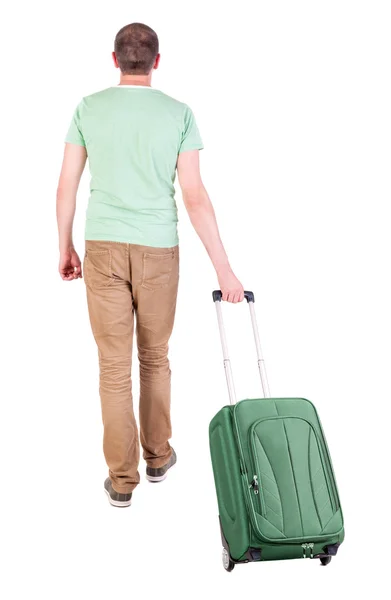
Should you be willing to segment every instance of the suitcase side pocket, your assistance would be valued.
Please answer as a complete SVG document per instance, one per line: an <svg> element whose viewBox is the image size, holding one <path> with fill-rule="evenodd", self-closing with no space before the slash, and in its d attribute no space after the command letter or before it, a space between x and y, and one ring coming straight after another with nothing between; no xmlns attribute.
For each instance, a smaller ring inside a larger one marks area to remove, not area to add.
<svg viewBox="0 0 391 600"><path fill-rule="evenodd" d="M220 520L224 535L228 543L231 556L236 560L241 558L246 552L250 544L250 529L247 509L245 505L239 456L232 428L231 412L230 407L224 407L214 418L211 422L209 430L210 440L210 449L217 496Z"/></svg>

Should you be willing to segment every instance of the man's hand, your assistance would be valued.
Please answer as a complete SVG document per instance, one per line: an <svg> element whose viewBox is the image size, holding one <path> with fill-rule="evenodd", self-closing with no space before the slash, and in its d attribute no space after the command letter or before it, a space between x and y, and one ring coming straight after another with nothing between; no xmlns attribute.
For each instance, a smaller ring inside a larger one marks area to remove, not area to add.
<svg viewBox="0 0 391 600"><path fill-rule="evenodd" d="M243 301L244 297L244 289L241 283L236 277L230 268L228 268L218 274L218 278L219 284L222 294L222 300L230 302L235 303Z"/></svg>
<svg viewBox="0 0 391 600"><path fill-rule="evenodd" d="M82 276L82 270L80 258L74 248L71 248L60 255L59 272L62 279L66 281L69 281L83 277Z"/></svg>

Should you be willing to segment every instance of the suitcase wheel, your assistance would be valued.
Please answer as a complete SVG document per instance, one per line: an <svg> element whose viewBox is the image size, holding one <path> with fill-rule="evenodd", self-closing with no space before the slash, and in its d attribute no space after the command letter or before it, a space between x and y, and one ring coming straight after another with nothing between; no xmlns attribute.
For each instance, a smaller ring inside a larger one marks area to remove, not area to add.
<svg viewBox="0 0 391 600"><path fill-rule="evenodd" d="M327 566L331 561L332 557L330 556L322 556L324 557L320 557L320 561L322 566Z"/></svg>
<svg viewBox="0 0 391 600"><path fill-rule="evenodd" d="M226 548L223 548L222 553L222 557L223 565L224 569L228 572L231 572L234 568L235 567L235 563L231 560L230 556Z"/></svg>

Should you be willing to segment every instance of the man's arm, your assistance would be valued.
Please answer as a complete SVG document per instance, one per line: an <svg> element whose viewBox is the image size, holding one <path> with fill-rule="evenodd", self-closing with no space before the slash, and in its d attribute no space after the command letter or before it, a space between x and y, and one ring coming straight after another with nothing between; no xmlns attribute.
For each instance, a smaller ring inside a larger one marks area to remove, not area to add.
<svg viewBox="0 0 391 600"><path fill-rule="evenodd" d="M66 142L62 167L57 190L57 218L59 237L60 260L59 271L62 279L68 281L82 277L81 262L73 246L72 231L74 217L76 206L76 196L81 177L85 166L87 155L85 147L80 145L67 143Z"/></svg>
<svg viewBox="0 0 391 600"><path fill-rule="evenodd" d="M182 192L184 203L189 215L192 224L204 245L215 269L223 296L223 300L236 303L242 301L244 297L243 287L232 271L220 237L214 210L201 178L199 163L199 150L191 150L179 153L177 165L178 177Z"/></svg>

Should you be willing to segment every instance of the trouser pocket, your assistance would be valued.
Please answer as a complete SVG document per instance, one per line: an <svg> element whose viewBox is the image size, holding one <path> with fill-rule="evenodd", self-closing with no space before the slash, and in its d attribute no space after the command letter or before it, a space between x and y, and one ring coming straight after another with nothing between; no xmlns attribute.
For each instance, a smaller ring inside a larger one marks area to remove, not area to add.
<svg viewBox="0 0 391 600"><path fill-rule="evenodd" d="M177 254L174 249L161 253L145 252L143 253L142 276L141 287L153 291L165 288L169 285L175 271L176 263L178 260Z"/></svg>
<svg viewBox="0 0 391 600"><path fill-rule="evenodd" d="M96 250L86 249L83 266L84 270L84 276L86 285L91 289L96 289L109 286L113 282L112 269L112 255L110 249L100 250Z"/></svg>

